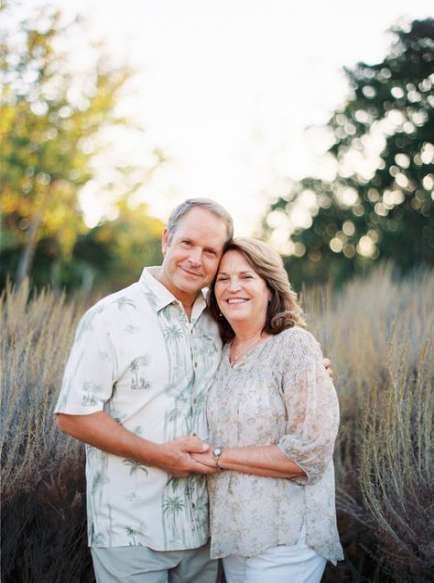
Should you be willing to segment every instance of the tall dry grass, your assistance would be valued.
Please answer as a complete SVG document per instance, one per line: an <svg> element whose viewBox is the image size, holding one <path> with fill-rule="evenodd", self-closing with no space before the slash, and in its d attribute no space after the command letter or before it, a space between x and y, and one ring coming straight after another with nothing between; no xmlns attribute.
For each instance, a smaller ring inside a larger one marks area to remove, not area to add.
<svg viewBox="0 0 434 583"><path fill-rule="evenodd" d="M0 300L0 379L2 395L1 414L2 438L2 574L5 582L39 583L93 581L85 539L83 450L77 443L66 438L57 431L53 422L53 410L61 381L66 356L69 350L81 307L52 292L43 291L29 298L29 287L26 281L17 292L7 288Z"/></svg>
<svg viewBox="0 0 434 583"><path fill-rule="evenodd" d="M330 289L311 290L305 293L304 301L311 329L316 333L336 370L342 420L336 454L337 496L341 533L346 549L347 562L338 575L329 568L326 581L428 582L433 580L434 564L434 538L433 387L434 371L433 348L434 324L434 273L420 273L411 279L399 282L392 279L391 269L382 268L363 280L358 279L349 284L340 295L334 297Z"/></svg>
<svg viewBox="0 0 434 583"><path fill-rule="evenodd" d="M434 514L432 442L433 376L434 274L419 274L406 281L394 281L388 268L378 270L366 279L353 281L338 296L329 288L307 290L303 297L311 329L321 341L325 353L333 360L341 408L341 429L336 452L337 496L339 524L347 560L339 568L327 567L325 582L429 582L434 564ZM54 429L52 415L65 361L81 306L49 292L42 292L29 298L28 287L24 286L17 291L7 290L0 300L0 367L2 395L2 420L3 576L5 582L93 582L85 536L83 448Z"/></svg>

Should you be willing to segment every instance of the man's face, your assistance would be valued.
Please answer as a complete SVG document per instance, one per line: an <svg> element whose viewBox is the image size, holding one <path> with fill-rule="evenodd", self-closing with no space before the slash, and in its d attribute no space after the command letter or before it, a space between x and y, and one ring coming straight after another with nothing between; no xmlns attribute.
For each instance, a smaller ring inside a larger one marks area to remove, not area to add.
<svg viewBox="0 0 434 583"><path fill-rule="evenodd" d="M188 212L180 221L170 240L167 231L163 232L162 249L164 257L160 277L161 282L180 300L193 299L202 288L208 286L216 273L227 235L227 230L224 221L207 210L196 206Z"/></svg>

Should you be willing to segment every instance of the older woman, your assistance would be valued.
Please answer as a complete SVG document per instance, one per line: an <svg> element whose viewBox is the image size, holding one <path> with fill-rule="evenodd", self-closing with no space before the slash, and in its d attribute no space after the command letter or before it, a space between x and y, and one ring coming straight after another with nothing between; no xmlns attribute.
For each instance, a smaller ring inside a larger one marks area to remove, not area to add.
<svg viewBox="0 0 434 583"><path fill-rule="evenodd" d="M222 557L227 583L260 583L273 582L312 583L320 581L327 560L334 562L342 557L335 517L333 451L339 417L338 404L334 388L324 367L320 348L314 337L305 330L300 310L279 256L264 243L251 239L237 239L230 244L223 257L209 296L210 309L218 323L224 344L223 357L208 398L207 412L212 453L194 454L197 461L221 468L221 472L209 478L211 533L211 557Z"/></svg>

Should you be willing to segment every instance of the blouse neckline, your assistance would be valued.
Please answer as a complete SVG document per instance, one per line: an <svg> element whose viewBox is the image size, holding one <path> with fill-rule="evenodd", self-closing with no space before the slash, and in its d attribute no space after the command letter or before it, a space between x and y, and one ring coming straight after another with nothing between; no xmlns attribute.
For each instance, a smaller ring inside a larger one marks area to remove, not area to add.
<svg viewBox="0 0 434 583"><path fill-rule="evenodd" d="M235 369L240 367L248 361L253 354L262 349L272 341L278 334L274 334L269 336L260 342L255 345L239 358L239 360L233 364L231 364L230 359L230 342L226 343L224 347L224 357L226 360L227 364L230 369Z"/></svg>

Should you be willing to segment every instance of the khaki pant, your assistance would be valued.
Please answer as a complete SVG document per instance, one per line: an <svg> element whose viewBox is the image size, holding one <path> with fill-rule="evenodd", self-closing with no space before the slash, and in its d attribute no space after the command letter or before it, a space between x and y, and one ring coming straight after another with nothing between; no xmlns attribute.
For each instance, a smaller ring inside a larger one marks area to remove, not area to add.
<svg viewBox="0 0 434 583"><path fill-rule="evenodd" d="M209 558L209 544L197 549L176 551L155 551L149 548L140 546L114 547L92 547L91 551L96 579L97 583L216 583L217 575L217 561Z"/></svg>

